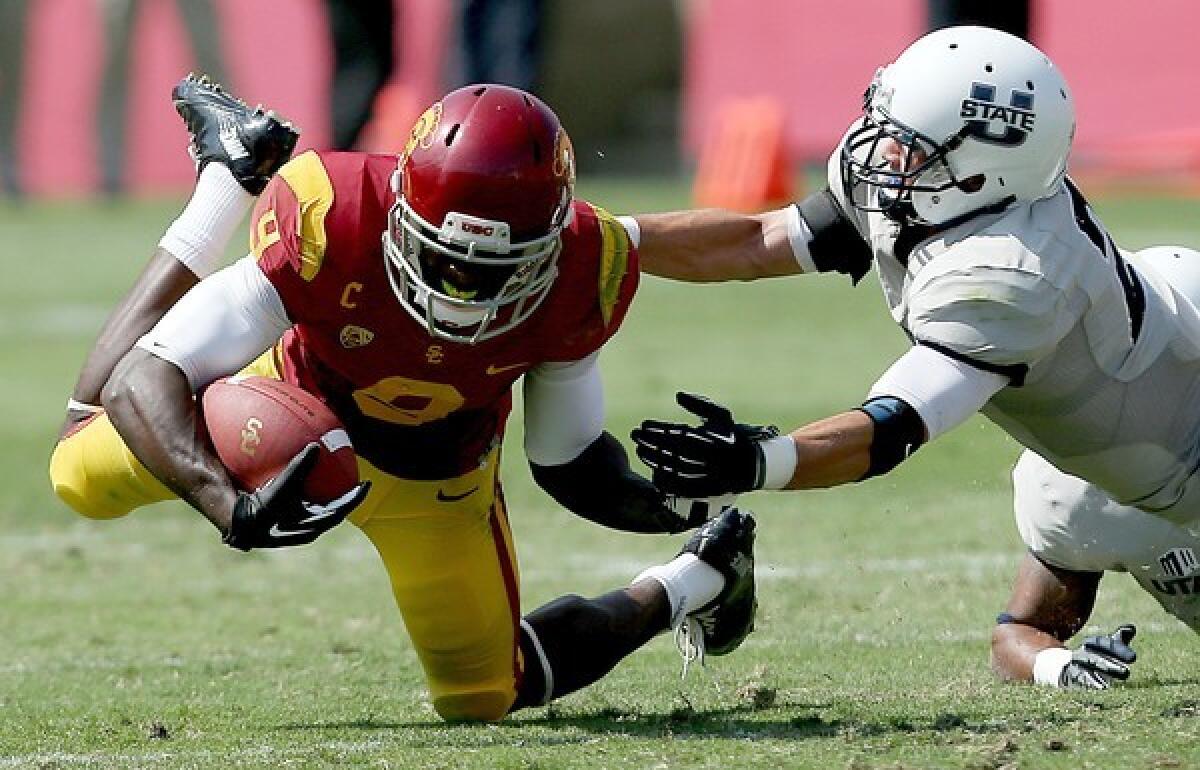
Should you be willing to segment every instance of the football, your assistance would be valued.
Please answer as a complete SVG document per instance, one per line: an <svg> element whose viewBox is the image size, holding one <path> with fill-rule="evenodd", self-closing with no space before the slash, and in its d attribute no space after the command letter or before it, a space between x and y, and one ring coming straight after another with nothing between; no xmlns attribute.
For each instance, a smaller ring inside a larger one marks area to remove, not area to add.
<svg viewBox="0 0 1200 770"><path fill-rule="evenodd" d="M295 386L269 378L252 376L224 378L215 381L203 390L199 400L202 417L215 450L236 484L245 491L256 490L272 479L309 443L316 442L320 447L318 460L304 483L302 495L307 502L326 503L351 490L359 480L355 453L345 430L336 416L316 397Z"/></svg>

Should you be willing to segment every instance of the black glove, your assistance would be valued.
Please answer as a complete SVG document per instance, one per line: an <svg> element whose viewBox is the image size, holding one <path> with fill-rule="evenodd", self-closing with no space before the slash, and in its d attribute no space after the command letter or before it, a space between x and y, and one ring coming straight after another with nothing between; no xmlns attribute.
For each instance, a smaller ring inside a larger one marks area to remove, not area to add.
<svg viewBox="0 0 1200 770"><path fill-rule="evenodd" d="M653 470L653 482L667 493L692 498L706 498L729 494L738 494L760 488L764 482L765 460L760 442L778 435L777 428L735 423L729 410L705 397L680 391L676 397L679 405L703 420L699 426L650 420L643 421L631 434L640 459Z"/></svg>
<svg viewBox="0 0 1200 770"><path fill-rule="evenodd" d="M1136 652L1129 646L1136 633L1136 628L1131 624L1124 624L1110 635L1089 636L1078 649L1074 650L1070 661L1063 669L1059 677L1059 686L1064 688L1107 689L1113 680L1125 681L1130 675L1130 665L1136 661Z"/></svg>
<svg viewBox="0 0 1200 770"><path fill-rule="evenodd" d="M241 493L235 504L230 530L223 541L234 548L245 551L255 548L273 548L307 544L344 520L366 498L371 482L364 481L345 494L326 504L315 504L304 501L300 496L303 483L318 460L319 446L312 442L273 479L253 493Z"/></svg>

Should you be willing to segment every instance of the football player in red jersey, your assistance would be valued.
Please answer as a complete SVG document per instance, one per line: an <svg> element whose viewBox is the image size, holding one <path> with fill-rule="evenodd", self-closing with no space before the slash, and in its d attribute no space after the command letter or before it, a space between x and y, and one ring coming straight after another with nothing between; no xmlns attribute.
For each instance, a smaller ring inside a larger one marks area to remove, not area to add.
<svg viewBox="0 0 1200 770"><path fill-rule="evenodd" d="M149 272L106 327L80 382L106 381L100 407L88 405L95 392L80 384L50 469L58 495L87 516L107 518L176 494L201 511L236 549L305 544L349 516L378 550L425 672L436 711L451 720L493 720L587 685L661 630L677 627L714 655L732 651L751 629L755 607L752 559L754 520L732 507L700 528L673 562L644 571L630 586L594 599L566 596L520 618L518 573L498 476L499 450L515 380L525 375L526 451L538 483L573 513L617 529L652 532L680 531L705 520L704 504L680 506L630 469L623 447L604 430L597 351L619 327L637 285L637 254L623 222L573 196L574 166L570 141L552 111L528 93L502 86L476 85L449 94L420 117L401 156L307 152L270 174L284 144L258 141L284 124L246 108L204 81L183 81L175 103L189 125L202 170L196 198L170 230ZM320 396L344 422L359 456L363 485L325 507L305 503L295 494L312 452L300 455L273 483L253 493L236 491L207 441L197 441L194 392L217 377L241 370L284 379ZM207 258L188 261L177 254L220 252L219 237L197 245L197 233L223 232L268 176L251 218L251 255L197 282ZM220 193L205 200L205 184Z"/></svg>

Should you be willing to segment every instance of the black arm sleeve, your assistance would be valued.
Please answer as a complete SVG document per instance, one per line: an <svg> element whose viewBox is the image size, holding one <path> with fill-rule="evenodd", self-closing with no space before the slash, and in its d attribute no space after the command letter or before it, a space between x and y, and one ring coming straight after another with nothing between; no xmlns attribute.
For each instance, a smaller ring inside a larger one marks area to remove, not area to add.
<svg viewBox="0 0 1200 770"><path fill-rule="evenodd" d="M869 271L872 260L871 248L846 215L828 187L811 194L797 204L800 215L808 226L813 236L809 249L814 264L820 272L834 271L849 275L856 284Z"/></svg>
<svg viewBox="0 0 1200 770"><path fill-rule="evenodd" d="M605 432L572 461L553 466L530 463L533 479L557 502L580 517L612 529L640 533L672 533L682 531L689 525L666 505L664 494L648 480L632 472L625 449L616 438Z"/></svg>

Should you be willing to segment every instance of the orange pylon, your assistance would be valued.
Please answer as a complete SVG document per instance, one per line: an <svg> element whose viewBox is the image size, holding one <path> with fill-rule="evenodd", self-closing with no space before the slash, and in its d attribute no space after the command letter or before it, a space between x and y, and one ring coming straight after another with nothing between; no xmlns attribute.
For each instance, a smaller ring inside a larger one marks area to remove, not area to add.
<svg viewBox="0 0 1200 770"><path fill-rule="evenodd" d="M725 208L749 212L765 210L793 199L795 191L793 172L787 151L784 133L784 109L777 99L766 97L729 102L720 109L714 130L710 134L700 156L694 187L694 198L697 205Z"/></svg>
<svg viewBox="0 0 1200 770"><path fill-rule="evenodd" d="M400 153L403 149L421 109L411 88L401 82L394 81L384 86L377 95L373 105L371 118L363 129L356 148L368 152L391 153Z"/></svg>

